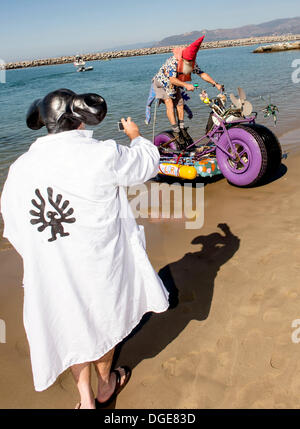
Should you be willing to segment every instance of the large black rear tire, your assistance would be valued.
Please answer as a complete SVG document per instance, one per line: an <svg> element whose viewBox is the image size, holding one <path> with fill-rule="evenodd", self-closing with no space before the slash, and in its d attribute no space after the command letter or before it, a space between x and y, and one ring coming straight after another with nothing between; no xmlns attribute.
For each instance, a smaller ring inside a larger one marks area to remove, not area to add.
<svg viewBox="0 0 300 429"><path fill-rule="evenodd" d="M264 164L263 173L260 178L256 181L255 186L261 185L265 183L274 176L279 169L281 164L282 158L282 149L278 139L272 131L266 127L260 124L249 124L241 125L241 124L236 126L242 128L246 130L252 130L260 136L264 144L266 155L263 160Z"/></svg>
<svg viewBox="0 0 300 429"><path fill-rule="evenodd" d="M278 139L274 133L271 130L264 126L259 124L251 125L253 124L247 124L242 127L250 128L256 131L260 135L263 140L267 153L267 165L265 173L260 181L267 180L274 176L279 169L282 159L282 149Z"/></svg>
<svg viewBox="0 0 300 429"><path fill-rule="evenodd" d="M241 187L247 187L258 186L268 182L275 174L281 163L282 152L281 147L275 135L265 127L260 125L242 124L231 126L228 130L228 135L233 146L237 152L238 156L234 159L226 154L232 150L226 134L224 133L219 140L216 155L219 167L223 175L231 184Z"/></svg>

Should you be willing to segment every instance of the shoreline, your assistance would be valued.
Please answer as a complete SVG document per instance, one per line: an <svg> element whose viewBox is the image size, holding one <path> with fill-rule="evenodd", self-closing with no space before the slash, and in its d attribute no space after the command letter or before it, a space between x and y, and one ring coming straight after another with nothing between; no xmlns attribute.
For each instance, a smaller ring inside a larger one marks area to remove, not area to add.
<svg viewBox="0 0 300 429"><path fill-rule="evenodd" d="M279 140L281 145L284 158L282 159L282 163L285 163L287 158L289 160L299 156L300 160L300 145L298 141L297 142L297 137L300 136L300 127L296 125L296 121L293 126L288 129L280 128L277 130L271 130L275 133ZM0 255L6 251L12 250L13 248L9 241L2 236L3 232L3 219L0 213ZM0 199L1 197L2 190L0 190ZM225 177L222 179L226 181Z"/></svg>
<svg viewBox="0 0 300 429"><path fill-rule="evenodd" d="M254 45L259 44L295 41L300 40L300 34L294 35L270 36L255 37L239 39L228 40L208 42L203 42L201 49L212 49ZM130 50L113 51L96 53L85 54L81 55L84 61L102 61L120 58L162 54L172 52L174 47L183 46L188 46L186 45L175 45L173 46L169 46L146 48ZM9 62L5 65L5 69L9 70L36 67L73 63L75 59L75 55L72 56L63 56L59 57L15 62Z"/></svg>

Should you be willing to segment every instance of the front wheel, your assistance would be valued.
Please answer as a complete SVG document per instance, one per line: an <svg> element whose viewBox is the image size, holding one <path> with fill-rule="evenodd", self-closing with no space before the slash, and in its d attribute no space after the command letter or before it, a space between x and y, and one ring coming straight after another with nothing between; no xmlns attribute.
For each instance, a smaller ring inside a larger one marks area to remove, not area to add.
<svg viewBox="0 0 300 429"><path fill-rule="evenodd" d="M219 167L222 173L229 182L237 186L242 187L257 185L265 181L279 166L281 162L281 150L279 142L271 131L259 125L239 125L229 129L228 132L231 140L238 154L235 159L231 159L222 149L226 150L227 152L231 153L231 148L225 133L223 134L218 143L221 148L216 148L216 154Z"/></svg>

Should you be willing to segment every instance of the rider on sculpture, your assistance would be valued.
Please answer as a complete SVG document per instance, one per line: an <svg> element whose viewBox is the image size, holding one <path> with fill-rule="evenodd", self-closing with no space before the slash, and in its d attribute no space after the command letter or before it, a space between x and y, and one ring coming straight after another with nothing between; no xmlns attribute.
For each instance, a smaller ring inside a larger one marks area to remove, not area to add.
<svg viewBox="0 0 300 429"><path fill-rule="evenodd" d="M194 141L188 133L184 121L184 103L181 90L194 91L195 87L190 83L191 79L191 73L197 74L205 81L211 84L220 91L222 90L222 85L218 83L198 66L196 62L196 57L205 36L203 36L185 48L178 47L173 50L174 55L167 60L154 77L152 81L152 85L151 89L156 98L165 103L167 116L171 124L174 137L180 149L183 149ZM175 113L175 107L177 112L178 122Z"/></svg>

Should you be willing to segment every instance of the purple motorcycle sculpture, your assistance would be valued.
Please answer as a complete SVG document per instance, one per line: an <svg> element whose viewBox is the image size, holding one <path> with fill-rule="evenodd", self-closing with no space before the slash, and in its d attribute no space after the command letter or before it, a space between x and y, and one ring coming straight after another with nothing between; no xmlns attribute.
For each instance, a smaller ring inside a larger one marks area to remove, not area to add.
<svg viewBox="0 0 300 429"><path fill-rule="evenodd" d="M257 113L253 113L252 104L246 100L246 95L243 89L238 88L239 98L230 94L231 104L227 107L227 95L223 92L214 99L210 99L204 90L200 95L201 100L212 109L206 128L206 134L192 143L190 142L183 148L179 146L171 131L163 132L155 136L154 143L159 149L161 156L161 163L160 174L192 179L197 176L205 177L221 174L232 184L241 187L247 187L261 184L265 182L275 174L281 165L282 153L281 147L277 138L271 130L264 126L256 123ZM190 166L196 170L195 175L185 177L179 174L181 166Z"/></svg>

